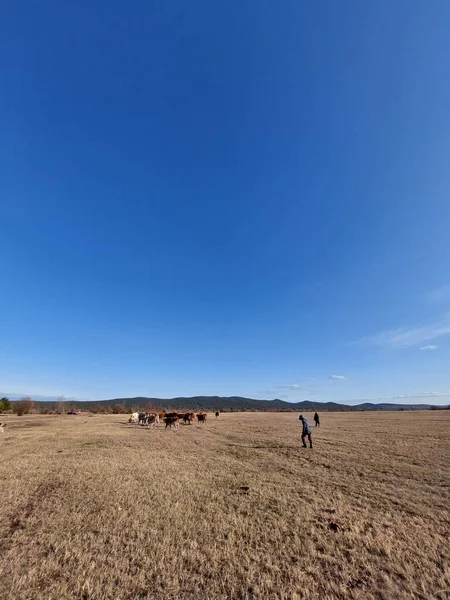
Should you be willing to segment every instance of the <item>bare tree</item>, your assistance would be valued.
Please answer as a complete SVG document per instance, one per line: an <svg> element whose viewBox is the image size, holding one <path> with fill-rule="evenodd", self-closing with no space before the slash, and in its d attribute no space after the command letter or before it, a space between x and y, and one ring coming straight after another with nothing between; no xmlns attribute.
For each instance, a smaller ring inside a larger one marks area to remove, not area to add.
<svg viewBox="0 0 450 600"><path fill-rule="evenodd" d="M63 394L57 397L56 412L59 414L64 414L67 410L67 405L66 400L64 395Z"/></svg>
<svg viewBox="0 0 450 600"><path fill-rule="evenodd" d="M29 414L32 409L33 409L34 405L34 403L31 397L27 396L23 397L19 401L14 404L14 409L18 416L21 416L25 414Z"/></svg>

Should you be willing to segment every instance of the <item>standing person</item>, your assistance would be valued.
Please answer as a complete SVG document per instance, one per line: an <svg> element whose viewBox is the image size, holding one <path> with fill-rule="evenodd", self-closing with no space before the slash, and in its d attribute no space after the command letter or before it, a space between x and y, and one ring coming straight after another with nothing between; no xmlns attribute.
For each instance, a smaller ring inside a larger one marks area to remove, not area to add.
<svg viewBox="0 0 450 600"><path fill-rule="evenodd" d="M311 449L313 446L312 444L311 429L307 420L302 416L304 415L300 415L299 420L301 420L302 424L302 435L301 435L303 447L306 448L307 446L305 440L305 439L307 435L309 441L310 447Z"/></svg>
<svg viewBox="0 0 450 600"><path fill-rule="evenodd" d="M319 416L317 412L315 412L314 417L315 425L316 427L320 426L320 420Z"/></svg>

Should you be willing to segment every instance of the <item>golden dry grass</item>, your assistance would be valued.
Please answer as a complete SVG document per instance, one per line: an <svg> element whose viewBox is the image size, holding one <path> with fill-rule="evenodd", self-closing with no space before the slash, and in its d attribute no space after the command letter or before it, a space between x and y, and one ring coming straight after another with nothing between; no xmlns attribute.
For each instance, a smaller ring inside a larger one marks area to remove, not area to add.
<svg viewBox="0 0 450 600"><path fill-rule="evenodd" d="M1 437L0 598L18 600L120 600L177 598L226 599L263 598L347 599L450 598L450 513L450 411L322 414L322 428L313 431L314 450L300 448L300 426L296 414L224 414L204 425L180 426L179 431L150 430L127 424L124 416L28 416L8 418L7 434Z"/></svg>

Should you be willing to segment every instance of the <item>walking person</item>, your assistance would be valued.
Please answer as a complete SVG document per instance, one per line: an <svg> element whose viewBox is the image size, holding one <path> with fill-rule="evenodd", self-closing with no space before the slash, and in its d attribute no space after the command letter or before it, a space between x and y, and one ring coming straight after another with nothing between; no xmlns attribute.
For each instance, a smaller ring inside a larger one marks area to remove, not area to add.
<svg viewBox="0 0 450 600"><path fill-rule="evenodd" d="M317 412L315 412L314 416L315 426L318 427L320 426L320 420L319 416Z"/></svg>
<svg viewBox="0 0 450 600"><path fill-rule="evenodd" d="M303 447L306 448L307 446L305 440L306 437L308 437L310 448L313 448L312 442L311 429L309 424L306 418L303 417L303 415L300 415L299 420L301 420L302 424L302 435L301 433L302 443Z"/></svg>

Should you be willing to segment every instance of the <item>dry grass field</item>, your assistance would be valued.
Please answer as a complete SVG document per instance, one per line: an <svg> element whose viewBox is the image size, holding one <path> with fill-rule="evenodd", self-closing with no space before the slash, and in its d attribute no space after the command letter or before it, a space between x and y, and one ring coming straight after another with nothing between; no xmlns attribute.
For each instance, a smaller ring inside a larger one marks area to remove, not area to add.
<svg viewBox="0 0 450 600"><path fill-rule="evenodd" d="M76 600L201 599L345 599L450 598L450 411L322 414L322 428L313 430L314 450L300 448L300 425L296 414L222 414L217 420L210 414L207 425L180 426L179 431L154 430L128 424L123 415L37 416L7 417L7 433L0 437L1 510L0 515L0 599L17 600Z"/></svg>

